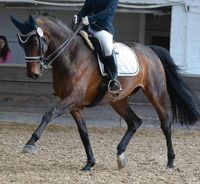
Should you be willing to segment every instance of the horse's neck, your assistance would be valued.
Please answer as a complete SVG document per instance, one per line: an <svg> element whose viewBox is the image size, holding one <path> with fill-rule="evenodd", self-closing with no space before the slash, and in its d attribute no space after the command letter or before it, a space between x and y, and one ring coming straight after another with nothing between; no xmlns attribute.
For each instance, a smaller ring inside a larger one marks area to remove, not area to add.
<svg viewBox="0 0 200 184"><path fill-rule="evenodd" d="M73 81L79 80L80 78L84 78L87 73L92 70L97 70L97 64L98 63L94 62L95 58L94 55L91 54L91 50L86 46L84 42L80 36L76 36L74 39L65 50L62 54L62 56L56 60L55 61L52 65L53 73L53 80L54 90L60 95L58 96L63 96L64 91L69 94L74 86L72 85Z"/></svg>
<svg viewBox="0 0 200 184"><path fill-rule="evenodd" d="M59 77L59 81L62 82L62 80L69 80L73 77L70 75L74 75L75 68L77 64L78 60L77 61L76 57L79 51L78 47L79 45L79 41L76 37L71 43L69 43L62 53L59 56L52 64L53 74L53 79L55 79L57 81ZM57 48L52 49L51 47L50 52L53 52L53 49L55 50ZM55 45L57 44L53 44L51 45ZM61 42L60 45L62 44Z"/></svg>
<svg viewBox="0 0 200 184"><path fill-rule="evenodd" d="M47 17L43 17L39 19L38 18L38 23L49 33L50 37L50 41L48 49L45 55L47 57L56 51L58 54L60 50L57 50L63 43L73 37L73 32L64 24L60 21L53 19L55 18L50 17L46 18ZM70 63L73 63L77 61L74 59L79 49L80 48L76 47L78 44L83 45L83 40L79 37L81 36L75 36L75 37L71 43L69 43L63 51L58 57L54 62L53 60L52 66L55 67L61 71L57 71L61 73L62 73L63 69L67 71L70 71L71 69ZM44 21L46 25L43 24Z"/></svg>
<svg viewBox="0 0 200 184"><path fill-rule="evenodd" d="M46 53L48 55L55 51L65 42L71 37L72 33L70 30L65 30L59 33L60 32L56 32L56 30L54 30L52 31L51 29L51 40L49 44L49 47Z"/></svg>

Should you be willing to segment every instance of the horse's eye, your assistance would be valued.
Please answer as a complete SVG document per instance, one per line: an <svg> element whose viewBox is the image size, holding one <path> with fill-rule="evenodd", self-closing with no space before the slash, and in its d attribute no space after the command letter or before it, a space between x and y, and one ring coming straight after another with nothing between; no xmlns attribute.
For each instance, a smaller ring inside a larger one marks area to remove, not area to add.
<svg viewBox="0 0 200 184"><path fill-rule="evenodd" d="M34 44L32 45L36 47L39 46L39 40L36 38L34 38L32 42Z"/></svg>

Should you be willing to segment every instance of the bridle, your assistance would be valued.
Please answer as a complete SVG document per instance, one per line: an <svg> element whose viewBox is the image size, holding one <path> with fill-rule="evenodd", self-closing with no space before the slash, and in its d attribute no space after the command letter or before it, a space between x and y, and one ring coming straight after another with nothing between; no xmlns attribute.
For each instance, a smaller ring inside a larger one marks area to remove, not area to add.
<svg viewBox="0 0 200 184"><path fill-rule="evenodd" d="M69 39L65 40L60 46L49 55L46 57L45 58L44 43L48 44L44 36L44 32L43 31L40 27L36 26L36 29L30 32L25 35L24 35L20 33L17 34L19 41L20 45L23 45L28 42L29 38L34 35L35 35L38 37L39 41L40 55L38 56L25 56L25 59L27 63L35 62L38 61L40 62L41 70L47 69L53 62L65 49L78 33L82 28L84 26L82 25L78 27L78 28Z"/></svg>

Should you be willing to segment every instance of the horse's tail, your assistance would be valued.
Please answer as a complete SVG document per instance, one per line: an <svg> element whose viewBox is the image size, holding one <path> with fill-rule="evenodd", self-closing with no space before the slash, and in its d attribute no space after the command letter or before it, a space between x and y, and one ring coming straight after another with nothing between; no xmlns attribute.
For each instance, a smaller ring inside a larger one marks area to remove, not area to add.
<svg viewBox="0 0 200 184"><path fill-rule="evenodd" d="M195 124L199 119L200 121L200 111L199 113L200 102L196 95L194 93L184 81L182 76L181 76L179 67L175 64L172 58L166 49L163 48L158 46L150 46L150 47L159 57L164 67L165 72L166 76L167 88L169 95L171 103L171 108L173 116L173 121L177 122L178 121L182 124L191 125Z"/></svg>

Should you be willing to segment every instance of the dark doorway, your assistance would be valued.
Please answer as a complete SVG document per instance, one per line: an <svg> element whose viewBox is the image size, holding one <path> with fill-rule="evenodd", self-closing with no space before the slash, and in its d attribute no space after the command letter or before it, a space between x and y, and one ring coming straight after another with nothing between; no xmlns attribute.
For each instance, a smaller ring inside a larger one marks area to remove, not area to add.
<svg viewBox="0 0 200 184"><path fill-rule="evenodd" d="M152 36L152 43L150 44L154 45L158 45L163 47L169 50L169 46L170 42L169 40L169 36Z"/></svg>
<svg viewBox="0 0 200 184"><path fill-rule="evenodd" d="M145 44L150 45L156 45L161 46L169 50L170 46L170 38L171 20L171 8L169 7L160 9L164 14L157 15L153 14L147 14L146 16L145 35Z"/></svg>

